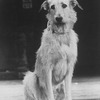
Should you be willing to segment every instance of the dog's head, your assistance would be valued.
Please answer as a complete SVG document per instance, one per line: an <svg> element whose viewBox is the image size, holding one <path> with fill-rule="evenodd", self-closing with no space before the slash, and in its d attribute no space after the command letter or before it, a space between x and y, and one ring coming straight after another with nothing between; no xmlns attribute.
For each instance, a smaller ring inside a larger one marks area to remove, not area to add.
<svg viewBox="0 0 100 100"><path fill-rule="evenodd" d="M42 5L41 7L48 11L47 17L49 21L49 22L52 26L53 30L57 32L55 33L64 33L66 29L67 32L68 31L73 28L74 23L77 21L76 11L75 13L74 8L76 5L81 8L77 1L75 0L46 0Z"/></svg>

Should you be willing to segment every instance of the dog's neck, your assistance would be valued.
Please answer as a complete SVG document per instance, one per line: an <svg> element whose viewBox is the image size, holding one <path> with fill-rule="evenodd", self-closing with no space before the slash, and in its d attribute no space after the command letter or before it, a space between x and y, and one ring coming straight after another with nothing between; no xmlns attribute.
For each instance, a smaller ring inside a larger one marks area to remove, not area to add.
<svg viewBox="0 0 100 100"><path fill-rule="evenodd" d="M47 24L47 28L44 30L42 40L42 44L48 43L52 44L53 41L54 45L57 40L60 45L64 44L70 46L71 42L73 43L77 43L78 41L78 37L76 33L75 33L73 29L69 29L71 30L69 32L65 32L65 34L59 35L57 33L53 33L52 26L50 23Z"/></svg>
<svg viewBox="0 0 100 100"><path fill-rule="evenodd" d="M54 36L52 37L56 37L55 38L60 44L65 43L63 44L69 45L70 43L70 36L72 32L72 28L71 27L68 31L68 28L66 31L66 25L64 28L64 32L62 33L58 33L58 31L53 29L52 23L51 25L49 22L47 28L48 32L46 33L49 33Z"/></svg>

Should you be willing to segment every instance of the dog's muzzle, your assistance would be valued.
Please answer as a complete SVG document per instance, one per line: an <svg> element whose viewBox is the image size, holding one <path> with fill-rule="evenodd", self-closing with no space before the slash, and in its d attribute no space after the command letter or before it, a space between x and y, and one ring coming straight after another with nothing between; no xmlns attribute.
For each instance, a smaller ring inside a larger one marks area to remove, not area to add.
<svg viewBox="0 0 100 100"><path fill-rule="evenodd" d="M53 28L55 32L59 34L63 34L64 33L64 29L65 23L63 22L63 18L61 17L56 17L55 20Z"/></svg>

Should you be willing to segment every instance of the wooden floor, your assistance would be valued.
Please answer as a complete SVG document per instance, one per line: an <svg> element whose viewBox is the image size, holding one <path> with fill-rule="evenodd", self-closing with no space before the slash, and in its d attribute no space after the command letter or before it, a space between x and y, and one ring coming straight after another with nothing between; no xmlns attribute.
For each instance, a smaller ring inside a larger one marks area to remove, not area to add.
<svg viewBox="0 0 100 100"><path fill-rule="evenodd" d="M95 77L97 78L81 78L73 79L72 90L72 92L73 100L100 100L100 78L98 77L99 78ZM0 100L24 100L23 91L23 86L22 81L0 81Z"/></svg>

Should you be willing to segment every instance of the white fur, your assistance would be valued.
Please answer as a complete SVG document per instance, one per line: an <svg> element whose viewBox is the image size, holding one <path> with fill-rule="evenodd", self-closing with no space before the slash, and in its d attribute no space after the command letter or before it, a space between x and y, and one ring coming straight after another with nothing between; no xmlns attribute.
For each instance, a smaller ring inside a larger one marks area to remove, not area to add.
<svg viewBox="0 0 100 100"><path fill-rule="evenodd" d="M47 28L44 30L41 41L41 45L37 52L37 57L35 65L35 71L27 74L24 80L25 92L25 100L72 100L71 91L71 85L74 68L75 64L77 60L77 47L78 37L76 33L74 32L73 27L73 26L77 19L76 17L76 13L73 8L74 7L69 7L71 6L70 3L71 0L50 0L46 1L49 3L49 12L47 15L48 21ZM60 17L58 16L62 17L62 22L66 24L60 26L56 26L55 22L57 22L56 19L56 17ZM62 8L62 2L66 4L67 6L66 8ZM46 9L46 2L44 2L42 6L43 7ZM55 6L55 9L51 9L52 4L53 5Z"/></svg>

